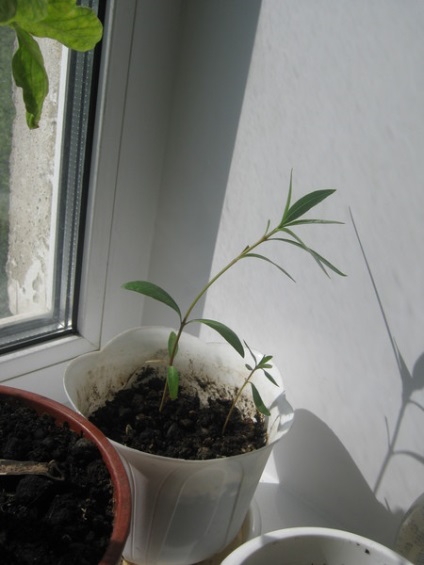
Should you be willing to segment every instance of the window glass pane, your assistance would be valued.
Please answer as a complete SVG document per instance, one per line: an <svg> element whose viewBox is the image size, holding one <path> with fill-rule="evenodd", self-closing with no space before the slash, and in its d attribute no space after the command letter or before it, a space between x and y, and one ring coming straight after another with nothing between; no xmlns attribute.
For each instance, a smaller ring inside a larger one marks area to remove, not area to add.
<svg viewBox="0 0 424 565"><path fill-rule="evenodd" d="M7 28L0 28L0 134L1 138L0 143L0 319L10 315L7 293L6 263L8 254L9 212L9 189L10 167L9 163L12 141L12 132L13 122L15 115L15 108L12 98L12 76L10 70L10 61L14 46L14 35L13 31Z"/></svg>
<svg viewBox="0 0 424 565"><path fill-rule="evenodd" d="M49 90L38 129L29 130L26 124L21 89L16 88L11 78L11 54L16 48L13 32L6 27L0 27L0 79L2 86L0 93L0 115L2 136L0 162L0 351L4 352L30 342L76 331L76 292L78 281L84 206L92 126L93 95L94 52L75 53L50 40L37 40L42 51L49 79ZM82 2L92 7L93 2Z"/></svg>

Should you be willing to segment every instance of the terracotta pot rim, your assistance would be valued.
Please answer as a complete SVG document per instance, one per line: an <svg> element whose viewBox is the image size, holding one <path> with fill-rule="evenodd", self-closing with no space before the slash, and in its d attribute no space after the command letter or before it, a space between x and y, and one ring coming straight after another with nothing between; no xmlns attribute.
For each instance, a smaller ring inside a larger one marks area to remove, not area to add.
<svg viewBox="0 0 424 565"><path fill-rule="evenodd" d="M102 432L85 418L66 406L54 400L39 394L5 385L0 385L0 394L17 398L21 400L39 412L44 411L52 415L59 424L67 421L73 431L81 432L96 444L110 473L113 484L116 513L109 544L101 560L98 565L118 565L129 533L131 517L131 493L128 478L123 464L118 453L115 448Z"/></svg>

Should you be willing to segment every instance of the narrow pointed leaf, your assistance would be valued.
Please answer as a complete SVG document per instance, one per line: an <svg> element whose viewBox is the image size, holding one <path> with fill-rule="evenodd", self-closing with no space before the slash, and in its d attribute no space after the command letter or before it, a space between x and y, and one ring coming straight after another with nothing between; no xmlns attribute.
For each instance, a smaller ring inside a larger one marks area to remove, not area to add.
<svg viewBox="0 0 424 565"><path fill-rule="evenodd" d="M325 266L340 276L346 277L347 275L341 271L330 262L322 256L312 249L309 249L309 252L318 263Z"/></svg>
<svg viewBox="0 0 424 565"><path fill-rule="evenodd" d="M264 355L261 360L258 366L262 368L265 367L270 367L273 366L269 364L269 361L273 360L271 355Z"/></svg>
<svg viewBox="0 0 424 565"><path fill-rule="evenodd" d="M272 376L269 372L264 370L265 371L263 371L267 379L271 382L276 386L279 387L279 385Z"/></svg>
<svg viewBox="0 0 424 565"><path fill-rule="evenodd" d="M244 348L240 340L233 330L228 327L220 322L208 319L197 319L191 321L202 323L213 329L223 337L243 358L245 353Z"/></svg>
<svg viewBox="0 0 424 565"><path fill-rule="evenodd" d="M311 255L317 263L318 265L327 276L329 276L325 268L323 262L319 261L316 255L298 236L289 230L286 231L293 237L294 237L296 241L292 241L292 244L296 245Z"/></svg>
<svg viewBox="0 0 424 565"><path fill-rule="evenodd" d="M281 225L282 227L302 216L308 211L324 200L326 198L336 191L333 189L325 189L311 192L301 198L290 207L285 216L284 221Z"/></svg>
<svg viewBox="0 0 424 565"><path fill-rule="evenodd" d="M169 396L171 400L175 400L178 396L179 382L179 375L178 371L174 366L170 365L167 371L167 381Z"/></svg>
<svg viewBox="0 0 424 565"><path fill-rule="evenodd" d="M250 257L263 260L273 265L294 282L296 282L294 278L283 268L279 265L267 257L260 254L253 253L249 253L244 256L246 258ZM274 241L278 238L273 238Z"/></svg>
<svg viewBox="0 0 424 565"><path fill-rule="evenodd" d="M292 192L292 177L293 171L291 171L290 178L289 189L287 198L283 215L282 219L280 223L280 224L284 224L286 220L286 217L290 208Z"/></svg>
<svg viewBox="0 0 424 565"><path fill-rule="evenodd" d="M170 358L175 357L178 352L178 344L174 353L174 349L177 338L177 334L173 331L172 331L169 336L168 341L168 354Z"/></svg>
<svg viewBox="0 0 424 565"><path fill-rule="evenodd" d="M345 222L331 220L313 219L305 219L301 220L296 220L291 222L287 222L284 227L312 224L334 224L343 225L344 223Z"/></svg>
<svg viewBox="0 0 424 565"><path fill-rule="evenodd" d="M265 405L260 395L258 390L254 384L250 382L252 389L252 394L253 400L258 411L264 415L266 416L270 416L271 414L267 407Z"/></svg>
<svg viewBox="0 0 424 565"><path fill-rule="evenodd" d="M125 289L130 290L149 297L163 303L173 309L178 315L181 321L181 312L179 307L175 301L167 292L157 285L148 281L132 281L124 284L123 287Z"/></svg>
<svg viewBox="0 0 424 565"><path fill-rule="evenodd" d="M256 357L253 352L252 350L245 340L244 341L245 347L247 348L256 366Z"/></svg>
<svg viewBox="0 0 424 565"><path fill-rule="evenodd" d="M285 229L282 231L285 231L291 235L296 240L292 240L285 238L275 238L272 240L280 240L293 245L297 247L302 249L310 254L318 264L323 271L328 277L328 274L324 266L324 265L337 274L341 276L346 276L346 274L341 271L330 262L322 256L312 249L307 246L299 237L290 230Z"/></svg>

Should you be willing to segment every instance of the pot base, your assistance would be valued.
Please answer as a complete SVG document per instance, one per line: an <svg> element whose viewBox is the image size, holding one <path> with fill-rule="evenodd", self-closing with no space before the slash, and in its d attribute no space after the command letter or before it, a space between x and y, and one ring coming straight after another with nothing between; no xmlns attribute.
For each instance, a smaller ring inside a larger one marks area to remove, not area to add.
<svg viewBox="0 0 424 565"><path fill-rule="evenodd" d="M195 565L220 565L225 557L227 557L229 554L247 541L261 534L261 520L259 508L256 502L253 501L241 529L234 540L221 552L208 559L200 562ZM122 558L121 565L137 565Z"/></svg>

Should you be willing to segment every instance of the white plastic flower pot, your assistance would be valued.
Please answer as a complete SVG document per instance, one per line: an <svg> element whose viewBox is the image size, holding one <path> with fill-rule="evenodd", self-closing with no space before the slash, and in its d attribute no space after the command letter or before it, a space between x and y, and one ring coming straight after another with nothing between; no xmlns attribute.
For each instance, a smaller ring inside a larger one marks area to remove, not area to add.
<svg viewBox="0 0 424 565"><path fill-rule="evenodd" d="M133 496L133 513L131 530L124 553L125 560L138 565L170 564L185 565L203 560L223 550L235 537L243 524L256 488L273 447L290 427L294 412L286 399L279 372L275 368L270 371L280 386L275 388L263 375L255 375L257 386L266 405L270 407L271 415L268 419L268 442L266 446L253 452L229 458L197 461L175 459L147 454L114 442L126 465ZM74 408L86 417L113 396L115 392L128 385L131 375L147 361L164 357L170 330L166 328L146 327L127 331L115 338L100 351L84 355L70 363L65 374L64 384L67 395ZM176 363L182 382L194 373L225 382L230 386L240 385L247 373L244 360L227 344L207 344L198 338L185 334L181 341Z"/></svg>
<svg viewBox="0 0 424 565"><path fill-rule="evenodd" d="M222 565L306 565L314 564L339 565L412 565L411 563L392 550L376 542L355 534L343 531L325 528L311 527L300 527L279 530L262 535L247 542L235 550L223 561Z"/></svg>

